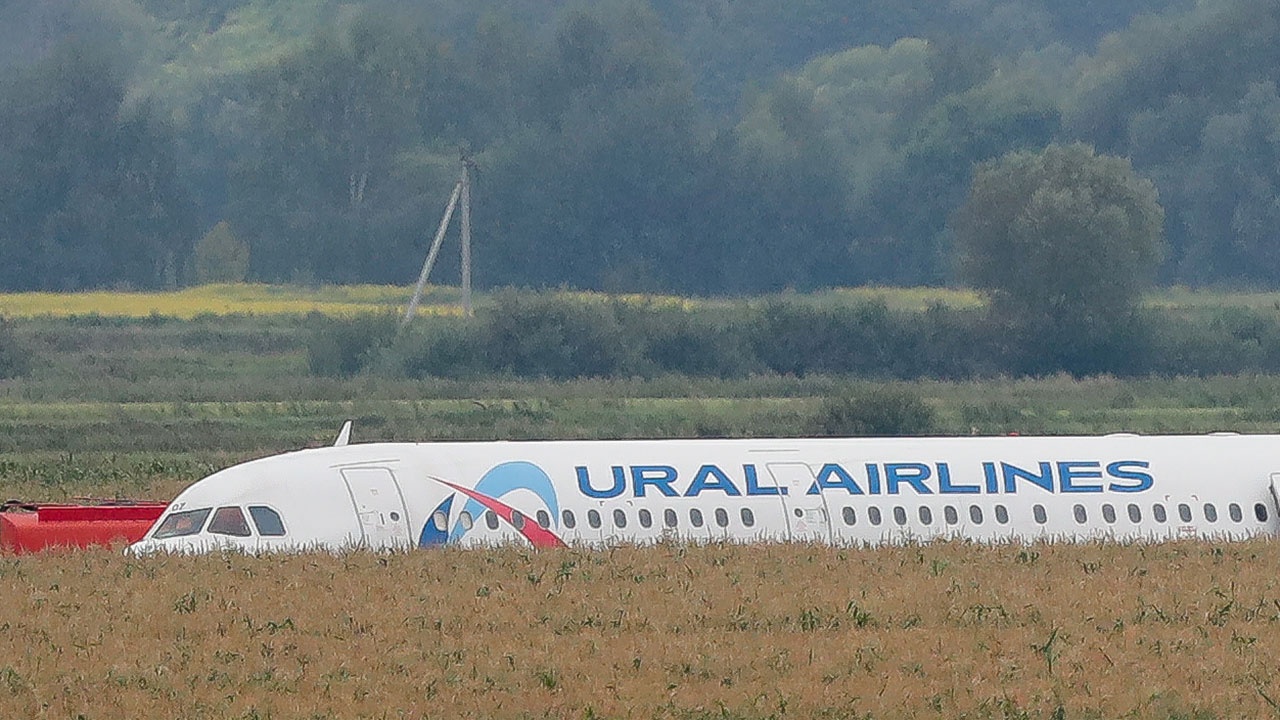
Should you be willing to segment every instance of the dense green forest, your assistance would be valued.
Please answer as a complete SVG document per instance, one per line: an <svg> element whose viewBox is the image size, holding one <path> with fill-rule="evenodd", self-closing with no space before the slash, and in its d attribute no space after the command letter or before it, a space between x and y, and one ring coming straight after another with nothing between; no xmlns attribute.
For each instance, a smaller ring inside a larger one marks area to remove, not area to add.
<svg viewBox="0 0 1280 720"><path fill-rule="evenodd" d="M1085 143L1102 156L1122 156L1157 189L1164 222L1158 279L1166 283L1280 286L1280 43L1280 5L1254 0L1119 0L1067 3L1044 0L803 0L610 0L600 1L69 0L57 3L0 3L0 288L170 287L213 279L306 282L411 282L465 154L477 161L475 232L477 284L726 294L858 284L951 284L961 282L954 221L981 163L1054 144ZM439 279L456 278L456 252L447 245Z"/></svg>

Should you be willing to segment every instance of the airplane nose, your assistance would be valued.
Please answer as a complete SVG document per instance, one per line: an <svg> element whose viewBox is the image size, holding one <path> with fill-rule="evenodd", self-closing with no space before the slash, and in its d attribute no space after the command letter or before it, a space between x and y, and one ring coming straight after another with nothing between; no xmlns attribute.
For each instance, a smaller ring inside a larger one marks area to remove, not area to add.
<svg viewBox="0 0 1280 720"><path fill-rule="evenodd" d="M140 541L129 545L124 548L123 552L126 556L133 557L144 557L154 553L159 549L155 542L148 541Z"/></svg>

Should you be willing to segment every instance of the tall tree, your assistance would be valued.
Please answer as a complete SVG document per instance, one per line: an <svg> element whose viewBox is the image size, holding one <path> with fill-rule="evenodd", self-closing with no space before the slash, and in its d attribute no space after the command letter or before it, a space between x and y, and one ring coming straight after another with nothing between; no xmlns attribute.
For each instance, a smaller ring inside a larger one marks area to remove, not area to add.
<svg viewBox="0 0 1280 720"><path fill-rule="evenodd" d="M528 117L480 161L489 178L480 189L495 208L482 219L491 255L505 259L484 278L487 282L543 285L570 284L587 287L635 290L659 289L671 286L663 276L672 264L699 252L680 232L684 203L697 161L697 112L687 72L652 13L640 3L623 2L566 12L549 50L539 56L535 99Z"/></svg>
<svg viewBox="0 0 1280 720"><path fill-rule="evenodd" d="M253 275L266 279L310 278L333 281L404 279L404 267L412 264L412 243L424 222L423 184L402 182L403 154L421 146L424 124L441 111L433 100L434 85L446 71L429 35L421 26L397 22L397 16L367 12L339 29L319 35L254 78L250 92L255 142L249 156L241 157L233 173L230 219L238 234L250 244Z"/></svg>
<svg viewBox="0 0 1280 720"><path fill-rule="evenodd" d="M808 258L799 285L877 283L941 283L950 279L950 239L945 233L947 218L962 201L974 164L1015 149L1044 146L1058 130L1058 113L1050 99L1006 85L1009 68L997 65L988 53L954 39L904 38L887 47L864 46L817 58L796 75L760 96L738 127L742 144L777 175L789 170L786 186L776 189L767 182L755 184L762 191L754 198L744 198L743 206L771 207L765 193L789 198L788 206L803 209L805 222L789 224L784 233L768 235L768 216L758 217L757 231L775 241L783 237L787 259ZM791 244L784 240L811 226L815 231L810 239Z"/></svg>
<svg viewBox="0 0 1280 720"><path fill-rule="evenodd" d="M194 238L189 203L176 182L172 135L147 104L126 105L124 81L106 53L92 43L67 42L42 61L16 74L0 87L0 133L9 140L0 145L0 156L6 169L0 183L0 283L14 289L73 289L111 284L154 287L172 284Z"/></svg>
<svg viewBox="0 0 1280 720"><path fill-rule="evenodd" d="M1081 373L1115 370L1122 343L1120 334L1131 325L1141 292L1152 279L1161 255L1163 212L1153 183L1137 176L1127 160L1099 155L1086 144L1052 145L1040 152L1020 151L982 165L974 177L968 199L954 218L963 276L989 294L993 318L1006 326L1023 370L1037 372L1064 370Z"/></svg>
<svg viewBox="0 0 1280 720"><path fill-rule="evenodd" d="M1280 281L1267 245L1274 245L1272 205L1280 205L1276 172L1272 91L1280 65L1280 51L1273 39L1280 30L1280 5L1244 0L1202 0L1189 8L1175 5L1159 15L1145 18L1104 42L1093 56L1082 61L1078 79L1062 102L1068 135L1091 142L1106 152L1132 157L1135 167L1156 181L1169 214L1169 254L1161 279L1196 284L1221 282L1275 285Z"/></svg>

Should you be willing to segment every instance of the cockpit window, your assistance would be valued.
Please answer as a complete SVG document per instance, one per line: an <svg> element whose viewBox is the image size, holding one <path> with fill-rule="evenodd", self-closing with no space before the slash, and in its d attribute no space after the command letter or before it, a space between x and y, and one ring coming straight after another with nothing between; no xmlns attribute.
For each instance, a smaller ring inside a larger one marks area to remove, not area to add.
<svg viewBox="0 0 1280 720"><path fill-rule="evenodd" d="M284 536L286 532L280 514L272 508L261 506L250 506L248 510L258 531L259 535L268 537L273 536ZM439 529L443 530L443 523L439 524Z"/></svg>
<svg viewBox="0 0 1280 720"><path fill-rule="evenodd" d="M247 537L252 533L240 507L229 506L219 508L214 512L213 517L209 524L208 533L226 535L240 537Z"/></svg>
<svg viewBox="0 0 1280 720"><path fill-rule="evenodd" d="M154 540L193 535L199 532L203 526L206 519L211 512L211 508L200 509L173 513L166 517L153 535Z"/></svg>

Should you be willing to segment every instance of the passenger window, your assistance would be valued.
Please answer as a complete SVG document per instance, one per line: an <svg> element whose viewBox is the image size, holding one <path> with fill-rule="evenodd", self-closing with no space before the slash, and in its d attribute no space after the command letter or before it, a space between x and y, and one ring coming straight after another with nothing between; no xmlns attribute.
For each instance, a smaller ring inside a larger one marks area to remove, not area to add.
<svg viewBox="0 0 1280 720"><path fill-rule="evenodd" d="M1235 503L1231 503L1228 509L1229 515L1232 521L1237 523L1242 522L1243 518L1242 510L1239 504Z"/></svg>
<svg viewBox="0 0 1280 720"><path fill-rule="evenodd" d="M498 518L495 512L491 510L485 511L484 517L486 526L491 530L497 530L499 526Z"/></svg>
<svg viewBox="0 0 1280 720"><path fill-rule="evenodd" d="M1254 507L1255 515L1256 519L1260 522L1266 522L1268 519L1268 511L1266 506L1262 503L1256 503Z"/></svg>
<svg viewBox="0 0 1280 720"><path fill-rule="evenodd" d="M249 513L258 531L259 535L268 537L275 536L284 536L286 532L280 514L273 509L265 506L249 506ZM444 530L447 523L447 516L439 520L438 529ZM443 516L444 512L438 513Z"/></svg>
<svg viewBox="0 0 1280 720"><path fill-rule="evenodd" d="M651 528L653 523L652 513L646 509L641 509L638 513L639 524L644 528Z"/></svg>
<svg viewBox="0 0 1280 720"><path fill-rule="evenodd" d="M625 528L627 524L627 518L625 512L621 509L615 509L613 512L613 521L616 528Z"/></svg>
<svg viewBox="0 0 1280 720"><path fill-rule="evenodd" d="M209 522L208 533L240 537L247 537L251 535L251 531L242 511L239 507L230 506L218 508Z"/></svg>
<svg viewBox="0 0 1280 720"><path fill-rule="evenodd" d="M1008 524L1009 518L1007 507L1001 504L996 504L995 511L996 521L1001 524Z"/></svg>
<svg viewBox="0 0 1280 720"><path fill-rule="evenodd" d="M211 508L200 509L174 513L165 518L153 536L154 540L193 535L200 531L211 511Z"/></svg>
<svg viewBox="0 0 1280 720"><path fill-rule="evenodd" d="M1128 515L1131 522L1136 524L1141 523L1142 520L1140 507L1136 504L1131 503L1127 507Z"/></svg>
<svg viewBox="0 0 1280 720"><path fill-rule="evenodd" d="M875 506L870 506L867 511L869 519L872 525L879 526L882 522L882 515L880 509Z"/></svg>
<svg viewBox="0 0 1280 720"><path fill-rule="evenodd" d="M467 511L460 512L459 523L464 530L470 530L473 526L474 522L471 513Z"/></svg>
<svg viewBox="0 0 1280 720"><path fill-rule="evenodd" d="M856 516L854 508L846 506L842 510L842 519L847 526L853 526L856 522Z"/></svg>
<svg viewBox="0 0 1280 720"><path fill-rule="evenodd" d="M676 528L678 524L678 516L675 510L671 509L666 509L664 512L664 523L667 528Z"/></svg>
<svg viewBox="0 0 1280 720"><path fill-rule="evenodd" d="M536 520L538 525L545 529L550 528L550 514L545 510L538 510L536 514Z"/></svg>
<svg viewBox="0 0 1280 720"><path fill-rule="evenodd" d="M728 514L726 510L722 508L717 508L714 513L716 522L719 527L723 528L728 526Z"/></svg>
<svg viewBox="0 0 1280 720"><path fill-rule="evenodd" d="M958 524L958 514L956 508L949 505L944 507L944 519L948 525L953 525Z"/></svg>
<svg viewBox="0 0 1280 720"><path fill-rule="evenodd" d="M696 528L701 528L705 522L701 510L696 508L690 510L690 516L691 524Z"/></svg>
<svg viewBox="0 0 1280 720"><path fill-rule="evenodd" d="M893 514L895 522L900 526L906 525L907 520L906 510L901 506L895 506L893 509Z"/></svg>
<svg viewBox="0 0 1280 720"><path fill-rule="evenodd" d="M1153 517L1157 523L1165 523L1167 519L1167 515L1165 507L1159 503L1155 503L1152 508Z"/></svg>
<svg viewBox="0 0 1280 720"><path fill-rule="evenodd" d="M1115 523L1117 516L1113 505L1107 503L1102 506L1102 513L1105 521L1110 524Z"/></svg>
<svg viewBox="0 0 1280 720"><path fill-rule="evenodd" d="M1189 505L1184 503L1178 505L1179 516L1183 522L1191 522L1192 518L1191 510Z"/></svg>
<svg viewBox="0 0 1280 720"><path fill-rule="evenodd" d="M573 512L567 509L562 511L562 523L566 529L574 529L576 525L576 519Z"/></svg>
<svg viewBox="0 0 1280 720"><path fill-rule="evenodd" d="M744 507L741 511L741 517L744 527L754 527L754 516L752 510Z"/></svg>
<svg viewBox="0 0 1280 720"><path fill-rule="evenodd" d="M1033 515L1035 522L1042 525L1047 522L1047 514L1044 506L1040 504L1033 505Z"/></svg>
<svg viewBox="0 0 1280 720"><path fill-rule="evenodd" d="M1207 521L1212 522L1216 522L1218 518L1216 507L1211 503L1205 503L1203 507L1204 515Z"/></svg>
<svg viewBox="0 0 1280 720"><path fill-rule="evenodd" d="M972 523L976 525L981 525L984 519L982 509L979 505L971 505L969 508L969 515Z"/></svg>
<svg viewBox="0 0 1280 720"><path fill-rule="evenodd" d="M933 518L931 508L924 506L920 506L918 510L920 520L923 524L928 525L932 524Z"/></svg>
<svg viewBox="0 0 1280 720"><path fill-rule="evenodd" d="M594 509L588 510L587 517L589 526L594 529L598 529L601 528L602 522L601 517L598 511Z"/></svg>
<svg viewBox="0 0 1280 720"><path fill-rule="evenodd" d="M431 523L434 529L438 531L442 531L446 530L447 524L447 515L444 510L438 510L433 513L431 520ZM256 515L254 516L255 524L257 524L257 518ZM250 508L251 514L253 516L253 508ZM261 527L259 524L259 529L261 533Z"/></svg>
<svg viewBox="0 0 1280 720"><path fill-rule="evenodd" d="M1084 506L1080 504L1074 504L1073 510L1074 518L1078 524L1083 524L1087 523L1087 512Z"/></svg>
<svg viewBox="0 0 1280 720"><path fill-rule="evenodd" d="M519 531L524 529L526 520L525 516L518 510L512 510L511 522L514 528Z"/></svg>

